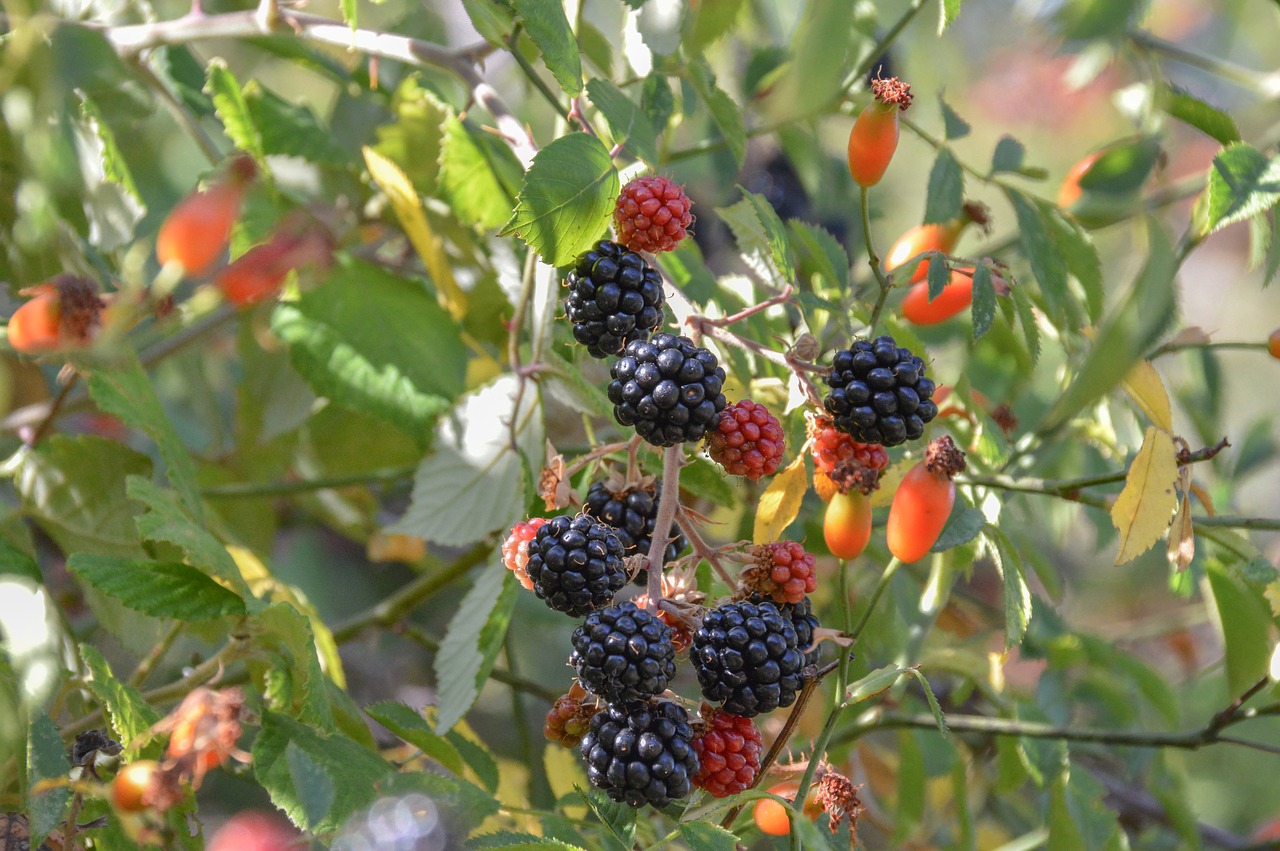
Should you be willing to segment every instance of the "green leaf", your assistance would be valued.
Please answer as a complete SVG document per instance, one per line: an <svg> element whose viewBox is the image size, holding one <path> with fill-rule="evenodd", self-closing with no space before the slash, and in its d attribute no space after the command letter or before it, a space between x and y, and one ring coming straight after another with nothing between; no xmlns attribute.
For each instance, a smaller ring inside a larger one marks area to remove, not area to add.
<svg viewBox="0 0 1280 851"><path fill-rule="evenodd" d="M793 219L787 222L793 250L798 256L798 264L801 270L811 269L825 280L826 287L817 287L819 292L833 291L840 293L848 292L850 263L848 255L843 246L829 231L820 226Z"/></svg>
<svg viewBox="0 0 1280 851"><path fill-rule="evenodd" d="M70 767L65 747L54 723L46 714L41 713L34 716L29 730L27 754L27 775L29 788L44 780L53 780L66 777ZM29 816L30 846L40 848L45 839L61 820L71 793L67 787L58 787L28 797L24 807Z"/></svg>
<svg viewBox="0 0 1280 851"><path fill-rule="evenodd" d="M514 14L509 5L491 0L462 0L462 4L473 26L479 34L492 44L501 48L506 48L506 35L512 31L515 21Z"/></svg>
<svg viewBox="0 0 1280 851"><path fill-rule="evenodd" d="M930 552L942 552L967 543L977 537L985 527L987 522L984 514L981 510L974 508L965 508L961 511L953 514L932 548Z"/></svg>
<svg viewBox="0 0 1280 851"><path fill-rule="evenodd" d="M1006 135L999 139L994 150L991 171L992 175L1004 172L1018 172L1024 167L1025 153L1025 147L1017 139Z"/></svg>
<svg viewBox="0 0 1280 851"><path fill-rule="evenodd" d="M963 202L964 186L964 175L959 163L949 149L945 147L939 151L930 174L924 219L925 224L947 222L959 216Z"/></svg>
<svg viewBox="0 0 1280 851"><path fill-rule="evenodd" d="M888 665L872 671L849 685L844 696L845 706L853 706L887 690L900 679L903 674L909 673L910 669L894 665Z"/></svg>
<svg viewBox="0 0 1280 851"><path fill-rule="evenodd" d="M161 488L150 480L136 476L130 476L127 482L127 492L130 498L142 502L148 511L134 520L138 531L145 540L169 542L182 549L192 565L225 582L251 605L256 605L256 601L245 582L235 562L223 544L189 515L175 493Z"/></svg>
<svg viewBox="0 0 1280 851"><path fill-rule="evenodd" d="M1269 637L1271 620L1271 612L1260 591L1245 584L1216 559L1209 559L1205 566L1206 574L1212 594L1217 626L1221 632L1225 649L1227 688L1231 696L1240 695L1267 674L1271 649Z"/></svg>
<svg viewBox="0 0 1280 851"><path fill-rule="evenodd" d="M644 79L641 91L641 107L649 119L651 126L659 133L666 129L669 120L674 110L674 95L666 78L659 70L653 69Z"/></svg>
<svg viewBox="0 0 1280 851"><path fill-rule="evenodd" d="M620 188L618 175L606 148L596 137L583 133L570 133L555 140L541 150L533 159L520 190L515 210L499 235L517 234L551 266L566 266L604 232Z"/></svg>
<svg viewBox="0 0 1280 851"><path fill-rule="evenodd" d="M761 108L766 114L770 124L777 126L789 120L821 113L844 94L845 76L852 51L863 42L864 36L855 24L857 9L845 0L809 0L804 7L794 34L790 39L790 60L779 68L779 75L770 79Z"/></svg>
<svg viewBox="0 0 1280 851"><path fill-rule="evenodd" d="M34 520L66 552L85 550L123 554L139 554L139 547L133 521L136 510L126 496L126 476L151 474L150 460L117 442L102 437L54 435L31 449L24 449L13 483L20 497L24 514Z"/></svg>
<svg viewBox="0 0 1280 851"><path fill-rule="evenodd" d="M38 564L33 558L6 538L0 535L0 576L7 575L14 575L27 578L38 584L43 583L44 579Z"/></svg>
<svg viewBox="0 0 1280 851"><path fill-rule="evenodd" d="M454 321L421 286L397 277L372 264L345 257L323 287L305 294L296 302L279 304L272 317L272 329L291 346L291 361L316 393L348 408L373 414L405 430L423 446L429 444L432 425L464 388L466 354Z"/></svg>
<svg viewBox="0 0 1280 851"><path fill-rule="evenodd" d="M506 831L472 837L467 841L466 848L476 851L583 851L579 847L562 841L537 836Z"/></svg>
<svg viewBox="0 0 1280 851"><path fill-rule="evenodd" d="M1176 318L1176 295L1174 283L1176 264L1173 248L1159 223L1149 218L1147 226L1149 236L1148 257L1144 267L1124 301L1098 331L1088 356L1069 387L1047 413L1037 432L1044 435L1061 428L1082 409L1116 387Z"/></svg>
<svg viewBox="0 0 1280 851"><path fill-rule="evenodd" d="M1040 354L1040 333L1036 321L1031 298L1022 287L1013 287L1011 293L1013 301L1033 365L1037 361Z"/></svg>
<svg viewBox="0 0 1280 851"><path fill-rule="evenodd" d="M522 20L526 31L541 53L545 64L565 93L572 97L578 96L582 91L582 77L581 58L576 40L565 13L564 4L558 0L512 0L513 7Z"/></svg>
<svg viewBox="0 0 1280 851"><path fill-rule="evenodd" d="M1225 148L1214 159L1208 176L1206 233L1212 233L1230 224L1252 217L1273 207L1280 199L1280 157L1269 157L1245 143L1235 143Z"/></svg>
<svg viewBox="0 0 1280 851"><path fill-rule="evenodd" d="M938 102L943 117L945 138L949 141L966 137L971 131L971 125L951 108L949 104L939 95Z"/></svg>
<svg viewBox="0 0 1280 851"><path fill-rule="evenodd" d="M260 135L263 154L299 157L315 163L330 165L348 165L356 160L354 152L344 147L307 106L291 103L253 80L246 84L242 94L249 113Z"/></svg>
<svg viewBox="0 0 1280 851"><path fill-rule="evenodd" d="M1087 310L1091 321L1096 323L1102 317L1105 301L1101 261L1096 247L1087 233L1075 220L1064 215L1056 207L1041 207L1055 242L1061 250L1066 262L1068 270L1080 283L1085 294Z"/></svg>
<svg viewBox="0 0 1280 851"><path fill-rule="evenodd" d="M490 673L503 644L514 607L518 585L513 576L500 562L495 562L480 573L452 619L434 661L438 689L439 713L436 722L436 733L443 736L471 708Z"/></svg>
<svg viewBox="0 0 1280 851"><path fill-rule="evenodd" d="M1136 192L1145 184L1161 155L1160 139L1152 136L1140 136L1111 143L1098 152L1097 158L1079 178L1078 183L1081 189L1089 192L1124 197Z"/></svg>
<svg viewBox="0 0 1280 851"><path fill-rule="evenodd" d="M1203 132L1223 145L1228 145L1241 140L1240 133L1233 118L1229 114L1210 105L1204 101L1177 87L1169 85L1165 87L1159 100L1160 107L1173 117Z"/></svg>
<svg viewBox="0 0 1280 851"><path fill-rule="evenodd" d="M912 667L907 670L919 683L924 691L930 710L933 715L939 732L943 737L948 737L950 733L944 714L929 681L918 668Z"/></svg>
<svg viewBox="0 0 1280 851"><path fill-rule="evenodd" d="M546 368L540 375L540 382L546 391L559 401L581 413L598 416L612 416L613 405L600 385L587 379L580 368L570 363L552 349L547 349L542 359Z"/></svg>
<svg viewBox="0 0 1280 851"><path fill-rule="evenodd" d="M1032 604L1030 589L1027 583L1020 553L1005 533L994 526L987 526L984 531L988 538L993 544L996 565L1002 576L1005 620L1005 649L1016 646L1021 642L1031 618Z"/></svg>
<svg viewBox="0 0 1280 851"><path fill-rule="evenodd" d="M89 98L85 95L81 100L79 114L70 120L70 128L80 153L82 180L82 207L89 226L88 235L91 242L103 252L112 252L133 242L136 226L146 212L127 164L116 143L114 135Z"/></svg>
<svg viewBox="0 0 1280 851"><path fill-rule="evenodd" d="M779 287L795 278L795 265L786 229L768 201L762 196L743 190L743 199L734 205L716 210L733 232L744 262L763 279Z"/></svg>
<svg viewBox="0 0 1280 851"><path fill-rule="evenodd" d="M393 733L421 750L427 755L455 774L461 774L463 767L462 758L451 743L431 730L422 714L403 703L388 700L365 708L366 713Z"/></svg>
<svg viewBox="0 0 1280 851"><path fill-rule="evenodd" d="M192 457L166 414L154 387L131 350L129 355L115 361L113 367L94 369L89 378L89 392L100 409L119 418L126 424L142 430L154 441L166 466L165 474L170 484L180 496L186 511L199 522L203 522L203 511Z"/></svg>
<svg viewBox="0 0 1280 851"><path fill-rule="evenodd" d="M680 488L701 499L705 499L723 507L732 507L737 504L740 497L732 484L727 480L723 468L695 455L681 471Z"/></svg>
<svg viewBox="0 0 1280 851"><path fill-rule="evenodd" d="M190 621L206 620L232 614L245 614L245 605L241 598L200 571L184 564L159 562L77 552L68 559L67 568L102 592L119 600L127 607L153 617L164 617Z"/></svg>
<svg viewBox="0 0 1280 851"><path fill-rule="evenodd" d="M957 18L959 14L963 0L940 0L940 18L937 33L940 37L946 30Z"/></svg>
<svg viewBox="0 0 1280 851"><path fill-rule="evenodd" d="M638 158L652 165L657 165L658 153L655 130L643 110L610 81L600 78L592 78L587 85L588 97L605 118L615 143L624 147Z"/></svg>
<svg viewBox="0 0 1280 851"><path fill-rule="evenodd" d="M497 793L501 777L499 764L490 751L483 746L460 732L461 728L455 726L445 737L475 774L485 789L492 793ZM433 707L433 714L428 718L429 722L435 718Z"/></svg>
<svg viewBox="0 0 1280 851"><path fill-rule="evenodd" d="M320 664L316 637L308 617L289 603L277 602L255 615L252 622L262 630L256 641L258 646L274 651L274 655L251 660L250 665L261 676L270 680L271 706L277 709L286 709L303 722L327 731L334 730L334 721Z"/></svg>
<svg viewBox="0 0 1280 851"><path fill-rule="evenodd" d="M950 279L951 272L946 259L942 254L936 253L929 260L926 279L929 301L933 300L940 295Z"/></svg>
<svg viewBox="0 0 1280 851"><path fill-rule="evenodd" d="M732 30L744 5L744 0L721 0L721 2L689 4L685 17L682 44L684 55L693 57L702 55L706 48ZM628 0L629 4L636 8L645 0Z"/></svg>
<svg viewBox="0 0 1280 851"><path fill-rule="evenodd" d="M475 542L492 532L509 527L526 512L526 469L539 469L545 452L541 407L536 393L525 392L516 412L517 380L506 374L489 385L465 397L452 416L440 421L432 453L424 458L415 475L410 509L388 531L398 534L412 534L443 545L460 546ZM512 427L519 452L511 450Z"/></svg>
<svg viewBox="0 0 1280 851"><path fill-rule="evenodd" d="M1120 41L1130 29L1138 24L1141 15L1147 8L1146 0L1069 0L1057 8L1054 20L1064 38L1073 41L1105 40Z"/></svg>
<svg viewBox="0 0 1280 851"><path fill-rule="evenodd" d="M213 58L207 66L205 91L212 99L217 114L227 135L239 149L251 154L261 161L265 155L261 135L252 117L240 86L234 75L228 70L227 63L222 58Z"/></svg>
<svg viewBox="0 0 1280 851"><path fill-rule="evenodd" d="M682 838L689 847L690 851L733 851L737 846L737 839L736 835L714 824L707 822L687 822L680 825L679 829Z"/></svg>
<svg viewBox="0 0 1280 851"><path fill-rule="evenodd" d="M979 339L987 333L994 320L996 294L993 287L990 268L983 263L976 267L973 277L972 302L971 309L974 340Z"/></svg>
<svg viewBox="0 0 1280 851"><path fill-rule="evenodd" d="M488 229L500 227L511 214L514 193L512 189L522 178L521 166L509 147L487 134L478 133L468 124L450 115L443 123L439 180L443 195L448 200L451 210L460 222Z"/></svg>
<svg viewBox="0 0 1280 851"><path fill-rule="evenodd" d="M316 760L291 740L285 750L285 758L293 788L298 794L300 805L308 824L319 824L331 810L336 795L334 778Z"/></svg>
<svg viewBox="0 0 1280 851"><path fill-rule="evenodd" d="M592 811L624 848L632 848L635 841L637 810L625 804L613 801L602 791L593 787L578 790Z"/></svg>
<svg viewBox="0 0 1280 851"><path fill-rule="evenodd" d="M358 4L357 0L340 0L340 9L343 21L354 31L358 25Z"/></svg>
<svg viewBox="0 0 1280 851"><path fill-rule="evenodd" d="M1007 190L1006 194L1015 210L1020 233L1022 250L1030 265L1035 278L1039 283L1052 319L1060 327L1065 313L1065 302L1069 298L1066 259L1052 235L1043 210L1033 199L1013 190Z"/></svg>
<svg viewBox="0 0 1280 851"><path fill-rule="evenodd" d="M738 167L741 168L745 157L746 145L746 130L741 110L726 93L716 85L715 78L705 60L700 60L689 65L689 79L698 97L706 103L713 121L719 130Z"/></svg>
<svg viewBox="0 0 1280 851"><path fill-rule="evenodd" d="M339 829L353 813L373 803L379 794L379 784L393 773L392 766L371 751L340 734L323 735L315 729L278 712L264 711L260 732L253 744L253 768L255 776L268 793L276 806L284 810L292 821L307 830L319 833L333 832ZM312 821L306 803L309 791L298 789L288 755L291 746L306 756L319 772L331 779L336 779L332 804L323 818Z"/></svg>
<svg viewBox="0 0 1280 851"><path fill-rule="evenodd" d="M88 672L85 685L103 708L111 723L115 736L125 748L132 748L139 738L149 738L149 731L161 718L160 712L146 702L138 692L114 673L101 653L90 644L80 644L80 655Z"/></svg>

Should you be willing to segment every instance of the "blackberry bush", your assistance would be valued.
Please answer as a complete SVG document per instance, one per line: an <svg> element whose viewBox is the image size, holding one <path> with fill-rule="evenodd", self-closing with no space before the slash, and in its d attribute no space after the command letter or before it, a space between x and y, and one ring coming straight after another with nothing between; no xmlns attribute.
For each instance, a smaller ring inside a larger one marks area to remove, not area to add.
<svg viewBox="0 0 1280 851"><path fill-rule="evenodd" d="M602 358L620 353L629 342L645 339L661 325L665 297L660 274L648 265L641 255L615 242L602 240L590 250L579 255L566 279L569 290L566 309L575 339L586 346L591 357Z"/></svg>
<svg viewBox="0 0 1280 851"><path fill-rule="evenodd" d="M923 360L904 347L898 347L891 336L879 336L874 341L858 340L849 350L837 350L825 379L831 389L824 399L824 407L832 415L834 427L860 442L894 446L922 437L925 425L937 415L937 407L931 399L935 388L933 381L926 377L926 366Z"/></svg>
<svg viewBox="0 0 1280 851"><path fill-rule="evenodd" d="M670 628L660 619L629 601L590 614L574 632L571 640L574 650L570 660L583 687L613 703L643 700L661 695L675 675L675 651Z"/></svg>
<svg viewBox="0 0 1280 851"><path fill-rule="evenodd" d="M711 610L705 616L701 627L694 632L690 654L703 695L707 700L722 703L724 710L733 714L750 717L792 704L802 684L800 673L804 663L798 647L796 629L774 603L742 601L725 604Z"/></svg>
<svg viewBox="0 0 1280 851"><path fill-rule="evenodd" d="M693 730L686 710L675 702L655 701L646 703L612 704L592 719L589 731L582 740L580 750L586 761L588 780L615 800L637 808L647 803L657 808L689 796L693 777L699 769L699 760L692 744Z"/></svg>
<svg viewBox="0 0 1280 851"><path fill-rule="evenodd" d="M612 528L585 515L563 516L553 518L539 528L528 546L527 575L533 583L533 589L551 608L573 616L582 616L608 605L616 592L626 584L622 544Z"/></svg>
<svg viewBox="0 0 1280 851"><path fill-rule="evenodd" d="M700 440L715 426L727 403L722 391L725 374L715 355L705 348L695 346L689 338L661 332L648 341L635 341L627 344L623 357L613 363L610 371L612 379L607 388L608 396L614 407L614 417L622 426L634 426L640 436L654 446L664 447Z"/></svg>

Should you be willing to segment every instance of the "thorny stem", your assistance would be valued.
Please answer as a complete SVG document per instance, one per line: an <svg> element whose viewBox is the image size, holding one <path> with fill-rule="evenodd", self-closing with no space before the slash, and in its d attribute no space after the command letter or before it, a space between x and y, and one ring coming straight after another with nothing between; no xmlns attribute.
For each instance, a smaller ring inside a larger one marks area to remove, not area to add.
<svg viewBox="0 0 1280 851"><path fill-rule="evenodd" d="M723 564L717 551L709 546L702 537L692 518L681 505L676 517L676 522L688 540L696 558L706 560L728 588L733 589L737 584Z"/></svg>
<svg viewBox="0 0 1280 851"><path fill-rule="evenodd" d="M725 327L743 320L774 305L785 303L790 297L794 291L791 284L787 283L782 290L769 298L757 304L748 307L732 315L718 319L713 319L701 317L699 321L705 326Z"/></svg>
<svg viewBox="0 0 1280 851"><path fill-rule="evenodd" d="M566 467L565 473L566 477L574 475L590 463L598 459L613 453L627 450L629 454L629 459L634 459L641 438L637 435L630 440L598 446L579 457L571 464ZM633 460L629 460L629 469L634 466Z"/></svg>
<svg viewBox="0 0 1280 851"><path fill-rule="evenodd" d="M72 388L76 386L80 373L76 370L72 370L54 398L50 401L47 412L27 442L31 446L36 446L49 432L57 415L67 400Z"/></svg>
<svg viewBox="0 0 1280 851"><path fill-rule="evenodd" d="M665 448L663 456L663 482L649 551L647 555L647 609L652 614L657 615L659 602L663 597L661 578L665 552L669 542L670 533L679 505L679 478L682 459L682 443Z"/></svg>
<svg viewBox="0 0 1280 851"><path fill-rule="evenodd" d="M572 112L560 103L559 99L524 56L518 45L521 29L517 27L507 40L508 52L516 62L524 75L549 105L567 122L572 120L571 116Z"/></svg>
<svg viewBox="0 0 1280 851"><path fill-rule="evenodd" d="M776 351L751 340L742 337L699 316L691 316L686 320L696 331L726 344L741 348L789 370L795 374L806 397L814 404L820 406L822 397L805 373L814 373L825 372L826 368L790 357L784 352Z"/></svg>

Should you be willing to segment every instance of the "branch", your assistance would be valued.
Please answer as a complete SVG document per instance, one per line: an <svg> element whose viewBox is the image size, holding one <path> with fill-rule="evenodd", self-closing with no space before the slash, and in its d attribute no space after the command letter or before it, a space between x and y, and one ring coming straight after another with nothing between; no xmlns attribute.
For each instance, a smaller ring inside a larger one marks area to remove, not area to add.
<svg viewBox="0 0 1280 851"><path fill-rule="evenodd" d="M663 484L658 499L658 512L655 518L650 547L646 559L648 572L647 577L648 611L656 615L663 596L661 579L665 552L670 540L670 533L679 505L679 479L682 457L682 444L678 443L666 448L663 455Z"/></svg>

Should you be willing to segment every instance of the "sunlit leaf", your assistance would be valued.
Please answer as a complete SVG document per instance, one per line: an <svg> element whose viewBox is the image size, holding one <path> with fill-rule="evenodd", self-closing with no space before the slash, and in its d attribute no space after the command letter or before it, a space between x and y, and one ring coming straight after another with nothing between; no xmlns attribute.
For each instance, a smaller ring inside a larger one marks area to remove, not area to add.
<svg viewBox="0 0 1280 851"><path fill-rule="evenodd" d="M545 64L565 93L573 98L582 92L582 76L581 59L577 43L565 13L565 6L558 0L512 0L512 6L520 17L526 31L541 53Z"/></svg>
<svg viewBox="0 0 1280 851"><path fill-rule="evenodd" d="M1227 147L1215 157L1209 172L1206 194L1207 200L1207 232L1211 233L1233 223L1249 218L1273 207L1280 199L1280 157L1270 157L1244 143L1236 143Z"/></svg>
<svg viewBox="0 0 1280 851"><path fill-rule="evenodd" d="M489 675L505 638L519 586L511 572L500 563L493 563L485 569L459 605L435 657L439 694L439 709L435 729L436 735L443 735L466 714L479 695L480 688Z"/></svg>
<svg viewBox="0 0 1280 851"><path fill-rule="evenodd" d="M1150 425L1146 431L1142 446L1127 471L1125 485L1111 509L1111 520L1121 536L1115 564L1125 564L1150 549L1169 527L1170 519L1177 506L1178 498L1174 486L1178 478L1177 451L1170 435L1162 429Z"/></svg>
<svg viewBox="0 0 1280 851"><path fill-rule="evenodd" d="M1172 418L1169 399L1160 376L1151 362L1144 360L1135 365L1122 382L1122 386L1152 423L1159 428L1171 433L1173 429Z"/></svg>
<svg viewBox="0 0 1280 851"><path fill-rule="evenodd" d="M774 542L797 517L808 486L808 479L805 468L804 456L800 455L785 469L777 475L761 495L757 504L754 524L753 539L756 544Z"/></svg>
<svg viewBox="0 0 1280 851"><path fill-rule="evenodd" d="M99 590L120 600L125 606L153 617L167 617L185 620L206 620L230 614L245 614L245 605L241 598L209 577L206 573L184 564L152 561L86 553L72 554L67 563L68 569Z"/></svg>

